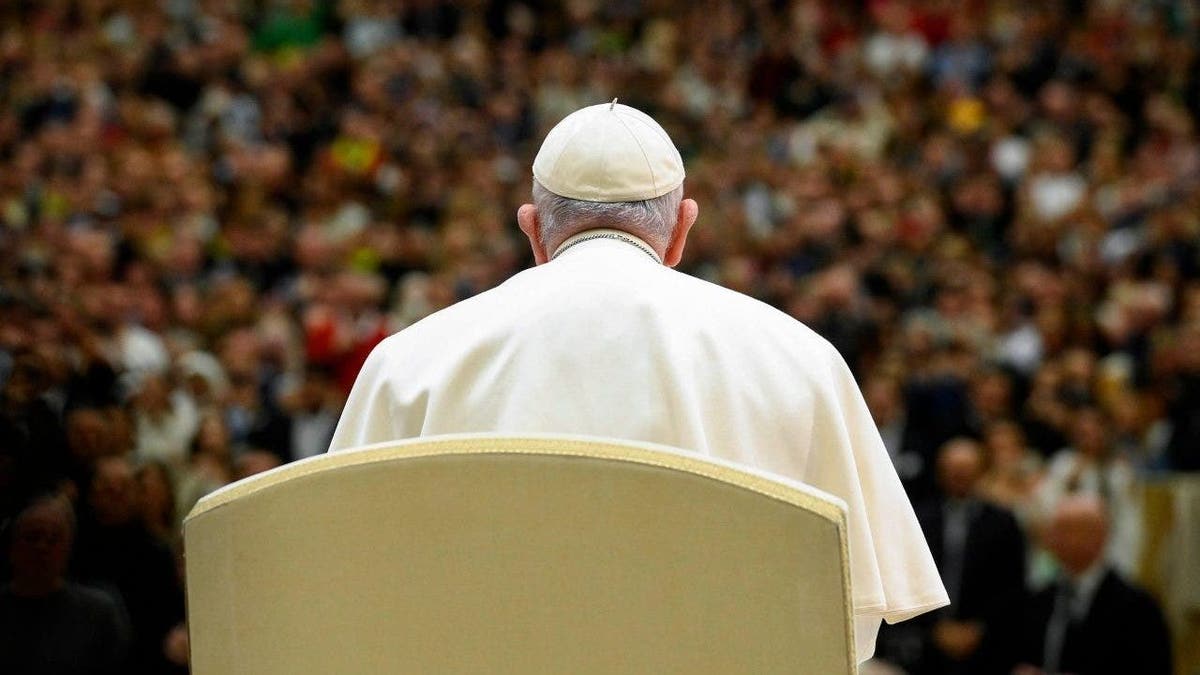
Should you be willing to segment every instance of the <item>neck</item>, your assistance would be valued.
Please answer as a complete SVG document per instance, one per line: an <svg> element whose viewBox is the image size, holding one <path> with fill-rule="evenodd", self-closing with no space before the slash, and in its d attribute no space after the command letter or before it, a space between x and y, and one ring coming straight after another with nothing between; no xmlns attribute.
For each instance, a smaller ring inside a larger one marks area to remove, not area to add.
<svg viewBox="0 0 1200 675"><path fill-rule="evenodd" d="M12 581L10 587L13 594L20 597L33 598L45 597L64 587L64 582L61 576L49 577L43 577L15 576Z"/></svg>
<svg viewBox="0 0 1200 675"><path fill-rule="evenodd" d="M1071 569L1064 568L1064 573L1072 582L1077 583L1083 581L1089 577L1093 577L1102 573L1105 566L1102 560L1098 559L1081 568Z"/></svg>
<svg viewBox="0 0 1200 675"><path fill-rule="evenodd" d="M558 245L550 256L550 260L554 260L569 249L584 242L599 239L608 239L622 242L640 250L659 264L663 263L662 256L656 249L638 236L622 230L609 228L595 228L582 231L568 238Z"/></svg>

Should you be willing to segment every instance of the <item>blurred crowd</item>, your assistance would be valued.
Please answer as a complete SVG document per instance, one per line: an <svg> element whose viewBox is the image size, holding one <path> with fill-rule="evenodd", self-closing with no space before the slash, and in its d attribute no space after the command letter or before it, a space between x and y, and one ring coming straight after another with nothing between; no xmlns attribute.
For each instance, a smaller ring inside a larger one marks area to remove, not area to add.
<svg viewBox="0 0 1200 675"><path fill-rule="evenodd" d="M1097 563L1133 576L1142 542L1138 490L1160 473L1200 470L1200 12L1195 3L1160 0L965 0L537 1L493 0L16 0L0 3L0 514L6 524L0 611L0 671L173 673L187 668L179 553L179 521L201 496L230 481L325 450L349 387L368 352L380 339L447 305L493 286L532 262L514 221L516 206L529 200L531 159L546 130L575 108L617 98L656 117L676 140L687 165L686 191L702 209L680 269L769 302L820 332L841 351L856 375L954 594L968 593L975 568L955 558L990 536L1011 586L1001 605L963 602L913 633L881 635L880 654L913 673L1002 672L1043 657L1019 655L1014 625L1025 589L1052 588L1067 568L1058 518L1083 517L1106 543ZM108 637L35 633L56 612L88 613ZM1103 501L1103 518L1076 503L1088 495Z"/></svg>

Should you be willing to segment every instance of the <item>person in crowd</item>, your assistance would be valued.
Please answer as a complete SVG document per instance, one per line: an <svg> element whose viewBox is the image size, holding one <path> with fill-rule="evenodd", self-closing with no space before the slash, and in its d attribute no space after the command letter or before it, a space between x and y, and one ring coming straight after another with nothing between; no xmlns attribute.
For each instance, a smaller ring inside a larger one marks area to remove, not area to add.
<svg viewBox="0 0 1200 675"><path fill-rule="evenodd" d="M198 424L198 413L194 402L184 390L172 387L164 375L150 374L141 378L130 401L135 431L135 455L139 461L147 462L152 461L161 463L173 472L178 472L186 461L186 452Z"/></svg>
<svg viewBox="0 0 1200 675"><path fill-rule="evenodd" d="M999 420L984 427L982 440L984 449L986 470L979 483L978 492L982 498L1012 511L1022 523L1026 523L1034 516L1033 509L1035 491L1040 483L1043 469L1041 456L1027 447L1023 431L1018 423L1010 420Z"/></svg>
<svg viewBox="0 0 1200 675"><path fill-rule="evenodd" d="M1071 424L1071 445L1055 454L1049 462L1036 494L1038 512L1044 517L1054 512L1059 502L1068 495L1088 494L1100 497L1109 505L1111 516L1108 535L1108 562L1128 577L1136 573L1141 552L1142 532L1141 511L1134 474L1128 463L1112 454L1108 417L1097 408L1086 407L1076 412Z"/></svg>
<svg viewBox="0 0 1200 675"><path fill-rule="evenodd" d="M179 520L174 527L178 528L182 520L203 496L232 481L234 461L229 432L221 415L216 411L211 411L202 416L197 433L189 452L189 462L176 487L174 512Z"/></svg>
<svg viewBox="0 0 1200 675"><path fill-rule="evenodd" d="M882 636L882 658L893 662L914 675L1009 673L1016 662L1019 639L1018 627L1025 593L1025 541L1020 527L1011 512L980 497L980 483L984 473L984 451L978 442L967 438L955 438L943 446L937 457L938 496L918 506L916 512L951 599L951 605L910 626L895 626Z"/></svg>
<svg viewBox="0 0 1200 675"><path fill-rule="evenodd" d="M240 455L235 462L233 478L239 480L267 471L280 466L281 462L278 456L273 452L257 449L250 449Z"/></svg>
<svg viewBox="0 0 1200 675"><path fill-rule="evenodd" d="M67 499L55 492L32 498L5 529L6 547L11 568L11 580L0 589L0 671L14 675L117 675L128 672L126 659L130 641L130 625L120 602L102 591L69 581L67 575L75 529L74 513Z"/></svg>
<svg viewBox="0 0 1200 675"><path fill-rule="evenodd" d="M294 389L283 397L281 407L287 412L290 423L290 448L289 459L301 459L324 453L330 445L344 398L330 376L318 368L310 368L304 375L303 379L294 385Z"/></svg>
<svg viewBox="0 0 1200 675"><path fill-rule="evenodd" d="M1123 388L1113 398L1108 407L1111 412L1113 435L1114 456L1130 465L1139 476L1144 476L1164 473L1168 464L1167 447L1174 432L1174 425L1163 415L1161 394L1153 391L1133 391Z"/></svg>
<svg viewBox="0 0 1200 675"><path fill-rule="evenodd" d="M1156 601L1146 592L1131 584L1107 562L1106 541L1109 534L1109 509L1102 498L1092 495L1072 495L1058 503L1046 534L1046 543L1062 569L1055 583L1033 596L1026 611L1023 663L1013 672L1022 675L1052 675L1063 673L1082 675L1115 675L1134 672L1149 675L1169 675L1173 672L1170 636L1162 613Z"/></svg>
<svg viewBox="0 0 1200 675"><path fill-rule="evenodd" d="M936 461L937 440L926 425L909 419L907 412L908 408L899 378L880 373L866 377L863 386L863 395L886 448L910 500L914 503L920 503L932 497L935 489L934 468Z"/></svg>
<svg viewBox="0 0 1200 675"><path fill-rule="evenodd" d="M1192 318L1190 322L1180 328L1175 353L1175 373L1173 379L1170 418L1172 431L1167 448L1170 466L1178 469L1191 471L1200 470L1200 318Z"/></svg>
<svg viewBox="0 0 1200 675"><path fill-rule="evenodd" d="M176 506L175 499L176 490L174 481L166 465L160 462L146 462L137 467L135 474L138 496L139 516L145 529L169 547L175 547L178 543L176 537L178 526L175 510Z"/></svg>
<svg viewBox="0 0 1200 675"><path fill-rule="evenodd" d="M13 354L12 363L0 391L0 436L11 453L14 481L20 479L20 485L14 485L0 500L5 509L4 514L11 515L23 493L52 488L71 474L72 463L69 454L66 430L59 416L43 396L48 386L43 360L30 350Z"/></svg>
<svg viewBox="0 0 1200 675"><path fill-rule="evenodd" d="M183 595L174 556L168 547L146 528L141 516L137 480L133 466L124 457L107 457L98 461L85 491L85 507L72 563L74 576L82 582L110 591L127 610L132 631L129 673L159 673L170 668L163 647L167 634L184 620Z"/></svg>

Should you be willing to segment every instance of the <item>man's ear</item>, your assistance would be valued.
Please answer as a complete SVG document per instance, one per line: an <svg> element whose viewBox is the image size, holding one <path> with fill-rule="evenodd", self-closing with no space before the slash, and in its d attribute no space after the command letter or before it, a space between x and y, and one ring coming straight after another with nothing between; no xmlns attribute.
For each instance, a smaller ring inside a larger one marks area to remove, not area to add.
<svg viewBox="0 0 1200 675"><path fill-rule="evenodd" d="M548 262L548 255L544 246L541 241L540 226L535 205L531 203L527 203L519 207L517 214L518 223L521 230L528 238L536 264L540 265Z"/></svg>
<svg viewBox="0 0 1200 675"><path fill-rule="evenodd" d="M695 200L689 198L681 201L673 234L664 256L664 264L672 268L677 266L682 259L687 237L698 216L698 205Z"/></svg>

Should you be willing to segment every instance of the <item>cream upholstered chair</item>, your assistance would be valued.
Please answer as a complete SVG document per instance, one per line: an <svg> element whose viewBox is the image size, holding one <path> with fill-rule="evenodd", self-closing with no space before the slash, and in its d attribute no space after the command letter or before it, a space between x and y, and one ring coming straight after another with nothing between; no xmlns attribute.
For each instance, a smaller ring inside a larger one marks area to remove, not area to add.
<svg viewBox="0 0 1200 675"><path fill-rule="evenodd" d="M239 482L202 499L184 523L193 674L202 675L433 673L805 673L831 675L855 671L843 503L825 493L662 446L578 438L457 435L402 442L310 458Z"/></svg>

